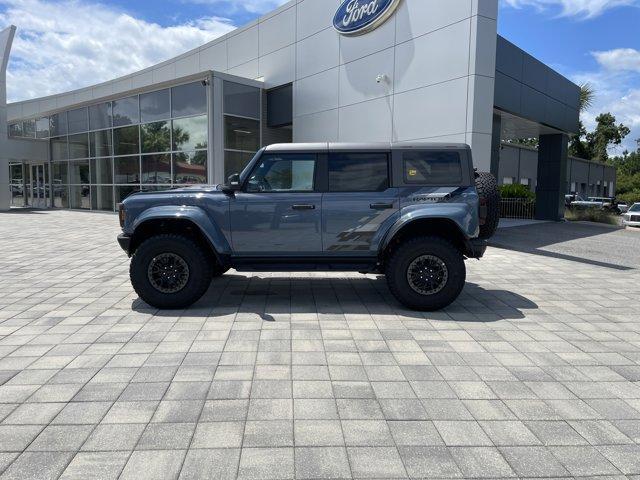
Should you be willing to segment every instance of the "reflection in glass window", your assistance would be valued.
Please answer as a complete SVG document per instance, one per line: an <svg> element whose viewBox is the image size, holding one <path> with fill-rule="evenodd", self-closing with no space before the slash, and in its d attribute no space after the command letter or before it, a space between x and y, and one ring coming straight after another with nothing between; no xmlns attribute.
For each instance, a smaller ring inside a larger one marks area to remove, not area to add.
<svg viewBox="0 0 640 480"><path fill-rule="evenodd" d="M36 127L35 124L35 120L27 120L22 122L22 125L23 137L34 138L35 138Z"/></svg>
<svg viewBox="0 0 640 480"><path fill-rule="evenodd" d="M260 141L259 130L259 121L234 117L225 116L225 149L249 151L254 152L258 150Z"/></svg>
<svg viewBox="0 0 640 480"><path fill-rule="evenodd" d="M207 159L207 151L199 151L197 152L187 152L177 153L173 155L173 165L174 183L179 184L207 184L207 173L206 169Z"/></svg>
<svg viewBox="0 0 640 480"><path fill-rule="evenodd" d="M50 135L50 121L48 117L44 117L36 120L36 138L48 138Z"/></svg>
<svg viewBox="0 0 640 480"><path fill-rule="evenodd" d="M256 118L260 118L260 89L253 87L226 81L224 83L224 113L246 117Z"/></svg>
<svg viewBox="0 0 640 480"><path fill-rule="evenodd" d="M259 161L249 178L247 185L247 192L309 192L314 190L314 176L315 172L316 156L311 154L287 154L283 155L268 155Z"/></svg>
<svg viewBox="0 0 640 480"><path fill-rule="evenodd" d="M12 124L9 125L9 136L12 137L22 137L23 135L23 126L21 122L20 123L16 123Z"/></svg>
<svg viewBox="0 0 640 480"><path fill-rule="evenodd" d="M139 123L139 111L138 96L133 96L114 101L112 105L113 119L113 127L124 126Z"/></svg>
<svg viewBox="0 0 640 480"><path fill-rule="evenodd" d="M89 184L89 160L77 160L75 161L71 161L68 163L69 175L69 184Z"/></svg>
<svg viewBox="0 0 640 480"><path fill-rule="evenodd" d="M54 179L53 182L53 206L56 208L69 208L69 188L67 184Z"/></svg>
<svg viewBox="0 0 640 480"><path fill-rule="evenodd" d="M67 134L67 112L60 112L62 113L55 114L50 117L50 132L51 136L58 136Z"/></svg>
<svg viewBox="0 0 640 480"><path fill-rule="evenodd" d="M51 161L62 160L67 160L69 156L67 140L67 136L54 138L50 139L51 157Z"/></svg>
<svg viewBox="0 0 640 480"><path fill-rule="evenodd" d="M383 191L389 188L388 161L388 154L384 153L336 153L329 156L329 191L334 192L370 192Z"/></svg>
<svg viewBox="0 0 640 480"><path fill-rule="evenodd" d="M225 151L224 170L224 176L225 182L230 175L237 174L241 173L251 160L254 155L253 153L243 152L229 151Z"/></svg>
<svg viewBox="0 0 640 480"><path fill-rule="evenodd" d="M131 184L140 183L140 159L137 157L130 157L114 158L114 179L116 184Z"/></svg>
<svg viewBox="0 0 640 480"><path fill-rule="evenodd" d="M87 107L83 108L72 110L67 113L68 127L68 133L72 134L75 133L79 133L88 131L88 112Z"/></svg>
<svg viewBox="0 0 640 480"><path fill-rule="evenodd" d="M112 125L111 102L94 105L89 107L89 120L90 130L98 130L103 129L110 128Z"/></svg>
<svg viewBox="0 0 640 480"><path fill-rule="evenodd" d="M93 159L90 161L91 165L91 184L109 184L113 183L113 164L111 158L101 158L97 159Z"/></svg>
<svg viewBox="0 0 640 480"><path fill-rule="evenodd" d="M69 183L68 180L68 166L67 162L53 162L52 165L52 178L55 183L61 184L65 184Z"/></svg>
<svg viewBox="0 0 640 480"><path fill-rule="evenodd" d="M140 95L140 106L141 122L144 123L167 119L170 118L170 89L153 92Z"/></svg>
<svg viewBox="0 0 640 480"><path fill-rule="evenodd" d="M172 116L177 117L206 114L207 112L207 99L206 86L199 82L187 84L171 88L172 101L171 99Z"/></svg>
<svg viewBox="0 0 640 480"><path fill-rule="evenodd" d="M74 209L87 209L87 210L91 208L90 187L87 185L72 185L69 189L69 208Z"/></svg>
<svg viewBox="0 0 640 480"><path fill-rule="evenodd" d="M113 186L91 186L91 207L93 210L110 211L114 211L113 192Z"/></svg>
<svg viewBox="0 0 640 480"><path fill-rule="evenodd" d="M208 136L207 133L207 115L202 116L185 118L173 121L173 138L174 150L183 151L187 151L197 149L206 149Z"/></svg>
<svg viewBox="0 0 640 480"><path fill-rule="evenodd" d="M141 125L142 153L150 153L167 152L171 150L171 134L168 121L164 121Z"/></svg>
<svg viewBox="0 0 640 480"><path fill-rule="evenodd" d="M124 127L113 130L113 139L115 155L139 154L139 131L138 126L131 126L129 127Z"/></svg>
<svg viewBox="0 0 640 480"><path fill-rule="evenodd" d="M140 191L140 188L137 186L115 186L115 199L116 203L121 203L127 197L132 194Z"/></svg>
<svg viewBox="0 0 640 480"><path fill-rule="evenodd" d="M411 151L402 153L403 160L404 178L407 183L449 185L455 185L462 183L462 169L460 155L454 152L422 151Z"/></svg>
<svg viewBox="0 0 640 480"><path fill-rule="evenodd" d="M90 157L101 157L110 156L113 154L112 135L112 130L103 130L89 133L90 143Z"/></svg>
<svg viewBox="0 0 640 480"><path fill-rule="evenodd" d="M85 134L69 135L69 155L70 159L88 158L89 154L89 147L88 134L84 133Z"/></svg>
<svg viewBox="0 0 640 480"><path fill-rule="evenodd" d="M142 155L142 183L151 184L171 184L171 154L158 154L154 155Z"/></svg>

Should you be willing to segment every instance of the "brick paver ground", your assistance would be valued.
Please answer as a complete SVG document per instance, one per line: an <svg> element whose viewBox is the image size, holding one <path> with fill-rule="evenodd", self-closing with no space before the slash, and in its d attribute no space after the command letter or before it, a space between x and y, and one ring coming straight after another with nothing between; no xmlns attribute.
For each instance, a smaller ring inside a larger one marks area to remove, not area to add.
<svg viewBox="0 0 640 480"><path fill-rule="evenodd" d="M483 261L468 261L468 284L458 302L444 312L424 314L403 310L391 297L382 278L352 274L229 274L218 280L197 308L176 312L159 312L138 301L129 284L128 260L116 244L117 218L111 215L70 212L0 213L0 479L152 479L241 478L245 479L388 478L630 477L640 473L640 277L638 270L614 268L553 257L491 248ZM618 248L612 232L609 248Z"/></svg>

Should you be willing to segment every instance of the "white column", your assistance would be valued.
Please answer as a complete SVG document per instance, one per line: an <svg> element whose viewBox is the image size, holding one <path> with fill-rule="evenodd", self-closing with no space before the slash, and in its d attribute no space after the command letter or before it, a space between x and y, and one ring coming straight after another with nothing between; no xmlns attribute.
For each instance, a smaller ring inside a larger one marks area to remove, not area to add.
<svg viewBox="0 0 640 480"><path fill-rule="evenodd" d="M2 62L0 65L0 211L9 209L10 201L9 176L8 158L7 156L9 139L8 138L7 113L6 80L6 71L12 44L16 28L15 26L12 26L0 32L0 50L2 53Z"/></svg>

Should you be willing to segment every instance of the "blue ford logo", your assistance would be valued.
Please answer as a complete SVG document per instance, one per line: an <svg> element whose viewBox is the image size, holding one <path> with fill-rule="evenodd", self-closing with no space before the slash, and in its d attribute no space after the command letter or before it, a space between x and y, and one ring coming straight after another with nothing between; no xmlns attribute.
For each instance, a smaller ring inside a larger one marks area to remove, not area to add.
<svg viewBox="0 0 640 480"><path fill-rule="evenodd" d="M338 9L334 17L333 23L336 30L344 35L358 35L366 33L376 28L386 21L393 13L400 3L400 0L344 0Z"/></svg>

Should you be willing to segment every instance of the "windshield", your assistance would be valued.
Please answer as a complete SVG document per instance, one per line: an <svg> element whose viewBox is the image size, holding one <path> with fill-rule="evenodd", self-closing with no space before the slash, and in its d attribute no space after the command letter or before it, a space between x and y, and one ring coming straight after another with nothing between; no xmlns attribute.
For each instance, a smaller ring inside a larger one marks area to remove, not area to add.
<svg viewBox="0 0 640 480"><path fill-rule="evenodd" d="M631 212L640 212L640 203L636 203L628 210Z"/></svg>

